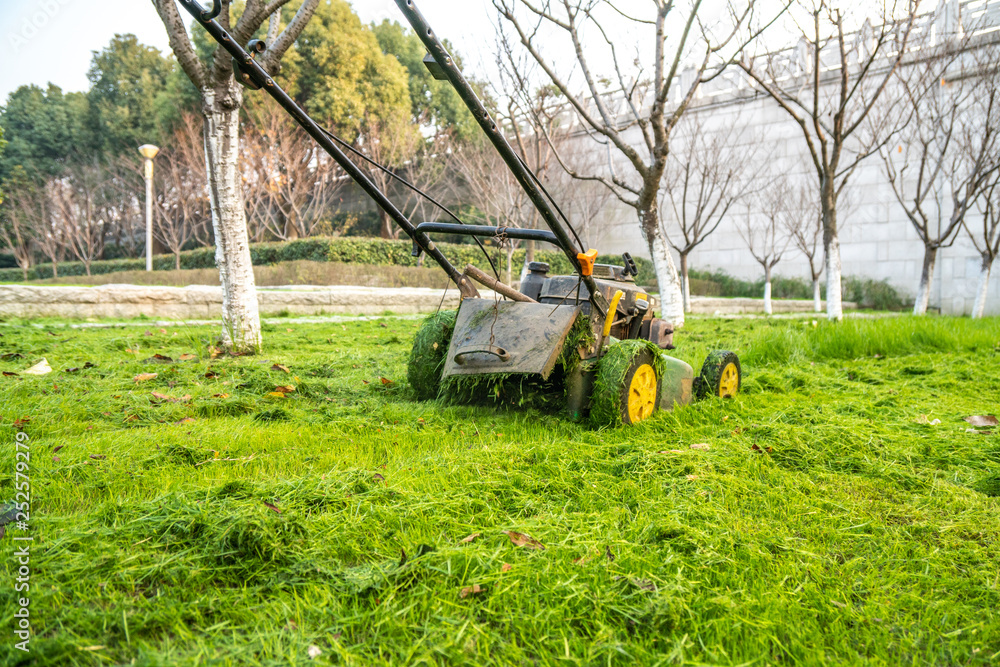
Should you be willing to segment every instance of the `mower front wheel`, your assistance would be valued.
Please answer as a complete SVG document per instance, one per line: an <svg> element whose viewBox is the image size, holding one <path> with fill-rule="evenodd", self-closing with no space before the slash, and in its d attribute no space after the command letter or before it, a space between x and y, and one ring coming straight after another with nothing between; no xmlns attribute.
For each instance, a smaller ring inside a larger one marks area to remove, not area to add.
<svg viewBox="0 0 1000 667"><path fill-rule="evenodd" d="M696 378L696 392L699 398L714 397L732 398L738 393L741 386L742 376L740 363L736 354L726 350L718 350L710 353L705 360L698 378Z"/></svg>
<svg viewBox="0 0 1000 667"><path fill-rule="evenodd" d="M623 341L612 346L599 362L591 402L591 417L595 422L603 425L621 423L627 425L636 424L651 417L658 410L661 387L661 380L654 358L654 353L650 351L644 341Z"/></svg>

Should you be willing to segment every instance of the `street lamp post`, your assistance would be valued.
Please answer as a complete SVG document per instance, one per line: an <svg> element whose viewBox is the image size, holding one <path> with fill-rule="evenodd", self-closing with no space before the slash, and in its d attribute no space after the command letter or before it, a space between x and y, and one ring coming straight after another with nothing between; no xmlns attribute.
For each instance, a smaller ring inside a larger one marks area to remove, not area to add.
<svg viewBox="0 0 1000 667"><path fill-rule="evenodd" d="M146 194L145 208L146 228L146 271L152 271L152 214L153 192L153 159L158 154L159 148L151 144L146 144L139 147L139 151L144 159L144 174Z"/></svg>

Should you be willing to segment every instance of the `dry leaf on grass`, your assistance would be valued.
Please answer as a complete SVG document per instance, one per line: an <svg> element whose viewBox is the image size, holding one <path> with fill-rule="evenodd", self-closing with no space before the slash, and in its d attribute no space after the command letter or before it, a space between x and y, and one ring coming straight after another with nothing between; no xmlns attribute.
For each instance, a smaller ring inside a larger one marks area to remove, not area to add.
<svg viewBox="0 0 1000 667"><path fill-rule="evenodd" d="M198 360L198 356L194 354L184 353L179 356L179 361L194 361Z"/></svg>
<svg viewBox="0 0 1000 667"><path fill-rule="evenodd" d="M266 501L263 501L263 504L270 509L279 514L281 514L281 510L273 504L270 503ZM218 458L217 456L214 458Z"/></svg>
<svg viewBox="0 0 1000 667"><path fill-rule="evenodd" d="M181 425L195 422L196 420L194 418L190 417L186 417L176 422L175 421L175 425Z"/></svg>
<svg viewBox="0 0 1000 667"><path fill-rule="evenodd" d="M285 394L281 392L269 392L265 395L272 398L281 399L285 398Z"/></svg>
<svg viewBox="0 0 1000 667"><path fill-rule="evenodd" d="M460 543L471 543L482 534L477 532L469 535L464 538L460 540Z"/></svg>
<svg viewBox="0 0 1000 667"><path fill-rule="evenodd" d="M3 371L3 376L13 377L17 377L19 374L15 372L5 371Z"/></svg>
<svg viewBox="0 0 1000 667"><path fill-rule="evenodd" d="M144 359L142 363L159 363L164 364L169 363L173 363L173 358L157 353L150 357Z"/></svg>
<svg viewBox="0 0 1000 667"><path fill-rule="evenodd" d="M289 370L286 366L276 363L271 366L271 370L276 371L280 371L285 373L289 373Z"/></svg>
<svg viewBox="0 0 1000 667"><path fill-rule="evenodd" d="M545 549L544 545L537 540L525 534L514 531L501 531L507 535L515 546L523 547L535 550L541 550Z"/></svg>
<svg viewBox="0 0 1000 667"><path fill-rule="evenodd" d="M394 382L384 377L380 377L381 383L384 385L390 385L394 384Z"/></svg>
<svg viewBox="0 0 1000 667"><path fill-rule="evenodd" d="M143 373L135 376L133 379L136 382L142 382L154 379L159 375L156 373Z"/></svg>
<svg viewBox="0 0 1000 667"><path fill-rule="evenodd" d="M501 571L503 572L507 572L511 570L512 569L512 565L508 563L503 563L501 567Z"/></svg>
<svg viewBox="0 0 1000 667"><path fill-rule="evenodd" d="M965 417L964 420L974 427L978 427L995 426L1000 425L1000 421L993 415L974 415Z"/></svg>
<svg viewBox="0 0 1000 667"><path fill-rule="evenodd" d="M222 355L223 351L218 348L213 346L209 346L208 351L210 358L214 359Z"/></svg>
<svg viewBox="0 0 1000 667"><path fill-rule="evenodd" d="M22 371L23 374L28 375L43 375L52 372L52 369L46 359L42 358L39 362L29 368Z"/></svg>
<svg viewBox="0 0 1000 667"><path fill-rule="evenodd" d="M163 401L172 403L181 402L187 402L191 400L191 395L185 395L181 397L173 397L163 394L159 392L153 391L151 394L153 398L159 401Z"/></svg>
<svg viewBox="0 0 1000 667"><path fill-rule="evenodd" d="M709 450L710 448L709 443L695 443L690 445L690 449L695 450Z"/></svg>
<svg viewBox="0 0 1000 667"><path fill-rule="evenodd" d="M295 385L284 385L282 386L277 386L274 388L274 392L278 392L284 394L291 393L295 391Z"/></svg>
<svg viewBox="0 0 1000 667"><path fill-rule="evenodd" d="M482 593L485 589L478 584L474 584L474 585L462 588L460 592L460 598L464 599L471 595L476 595Z"/></svg>
<svg viewBox="0 0 1000 667"><path fill-rule="evenodd" d="M90 457L91 459L100 460L105 460L107 456L100 454L91 454Z"/></svg>
<svg viewBox="0 0 1000 667"><path fill-rule="evenodd" d="M941 420L937 419L929 420L929 416L925 414L920 414L914 421L919 424L936 425L941 424Z"/></svg>

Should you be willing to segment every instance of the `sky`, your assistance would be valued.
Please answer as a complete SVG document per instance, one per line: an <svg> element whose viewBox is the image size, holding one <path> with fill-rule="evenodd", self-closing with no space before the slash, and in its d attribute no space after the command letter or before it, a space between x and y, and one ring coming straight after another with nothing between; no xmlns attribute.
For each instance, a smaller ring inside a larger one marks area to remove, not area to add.
<svg viewBox="0 0 1000 667"><path fill-rule="evenodd" d="M85 91L88 87L87 75L93 51L102 50L116 33L133 33L143 43L168 52L169 47L165 31L150 0L0 0L0 105L19 85L34 84L45 87L50 81L66 91ZM488 59L494 32L488 12L489 0L418 0L418 6L437 33L450 39L463 54L480 54ZM392 0L356 0L351 4L364 22L379 21L385 18L406 22ZM473 55L467 66L482 64L480 57Z"/></svg>

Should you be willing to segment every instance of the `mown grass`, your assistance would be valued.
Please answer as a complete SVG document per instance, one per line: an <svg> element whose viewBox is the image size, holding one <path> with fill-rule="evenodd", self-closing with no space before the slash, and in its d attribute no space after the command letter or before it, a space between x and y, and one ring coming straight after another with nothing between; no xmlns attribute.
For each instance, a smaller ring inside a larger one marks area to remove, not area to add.
<svg viewBox="0 0 1000 667"><path fill-rule="evenodd" d="M267 325L262 357L208 358L214 327L86 330L5 326L1 340L0 370L20 371L44 355L56 371L46 376L0 377L1 498L13 497L13 419L30 417L32 500L31 654L17 652L9 629L0 645L2 664L352 664L995 664L1000 658L998 502L983 483L1000 475L1000 436L966 432L965 415L996 413L1000 384L1000 321L901 318L828 322L695 319L676 337L677 355L697 366L710 348L731 347L743 358L744 392L734 400L709 400L630 428L594 430L546 411L414 402L405 383L407 352L420 321L390 318L363 322ZM0 573L0 627L12 629L14 564L9 526ZM502 530L529 534L546 548L518 547ZM153 354L199 356L195 362L143 363ZM132 381L142 372L159 373L153 381ZM152 392L191 400L161 402ZM294 384L284 399L268 394Z"/></svg>

